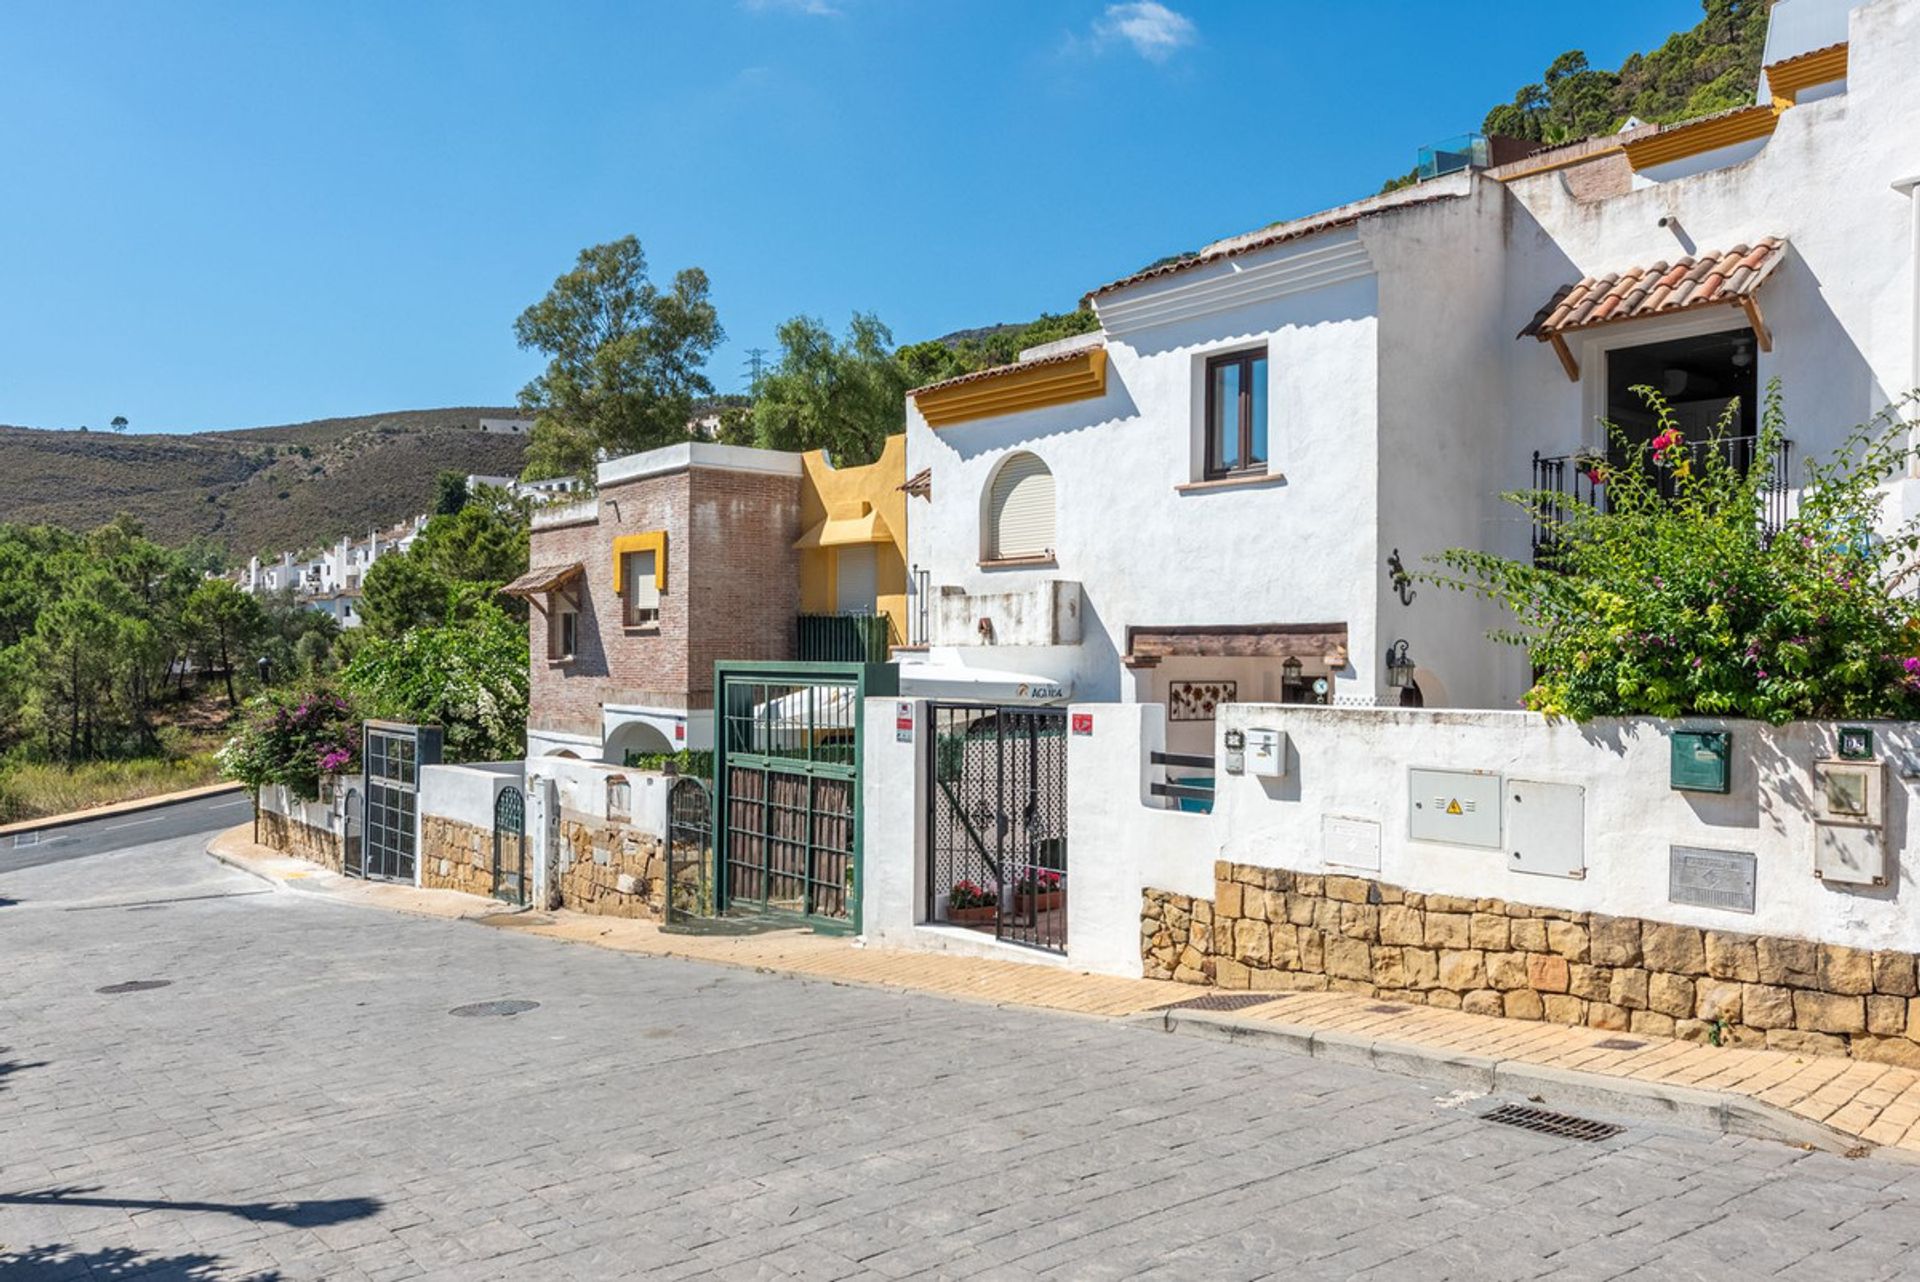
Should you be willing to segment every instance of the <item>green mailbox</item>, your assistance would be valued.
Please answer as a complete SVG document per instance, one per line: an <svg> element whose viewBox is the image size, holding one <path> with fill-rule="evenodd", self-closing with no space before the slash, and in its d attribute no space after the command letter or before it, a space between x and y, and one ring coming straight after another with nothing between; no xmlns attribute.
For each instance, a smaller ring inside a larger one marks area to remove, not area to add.
<svg viewBox="0 0 1920 1282"><path fill-rule="evenodd" d="M1726 794L1730 791L1729 733L1721 731L1675 730L1671 735L1670 788L1677 790Z"/></svg>

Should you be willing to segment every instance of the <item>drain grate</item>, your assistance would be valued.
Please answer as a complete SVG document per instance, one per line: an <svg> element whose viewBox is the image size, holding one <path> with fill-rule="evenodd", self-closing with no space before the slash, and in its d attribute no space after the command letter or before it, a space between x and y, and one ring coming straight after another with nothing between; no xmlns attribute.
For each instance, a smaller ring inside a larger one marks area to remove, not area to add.
<svg viewBox="0 0 1920 1282"><path fill-rule="evenodd" d="M1622 1051L1639 1049L1645 1046L1647 1042L1623 1038L1608 1038L1595 1043L1596 1048Z"/></svg>
<svg viewBox="0 0 1920 1282"><path fill-rule="evenodd" d="M521 999L509 999L478 1002L450 1009L450 1015L465 1017L496 1016L508 1017L539 1008L540 1002Z"/></svg>
<svg viewBox="0 0 1920 1282"><path fill-rule="evenodd" d="M104 986L94 990L99 994L116 995L154 990L171 986L173 981L165 980L134 980Z"/></svg>
<svg viewBox="0 0 1920 1282"><path fill-rule="evenodd" d="M1178 1010L1234 1011L1284 998L1288 994L1278 993L1210 993L1203 996L1186 999L1151 1009L1163 1011Z"/></svg>
<svg viewBox="0 0 1920 1282"><path fill-rule="evenodd" d="M1408 1008L1403 1006L1383 1003L1371 1005L1365 1008L1368 1012L1384 1014L1394 1014L1401 1013Z"/></svg>
<svg viewBox="0 0 1920 1282"><path fill-rule="evenodd" d="M1546 1135L1589 1142L1603 1140L1623 1132L1624 1126L1583 1118L1524 1105L1505 1104L1483 1115L1482 1119Z"/></svg>

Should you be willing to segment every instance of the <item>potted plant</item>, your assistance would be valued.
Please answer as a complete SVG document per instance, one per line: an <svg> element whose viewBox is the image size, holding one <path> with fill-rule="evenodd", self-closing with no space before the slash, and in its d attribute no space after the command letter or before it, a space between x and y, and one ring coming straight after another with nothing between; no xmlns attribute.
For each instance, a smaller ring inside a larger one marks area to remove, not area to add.
<svg viewBox="0 0 1920 1282"><path fill-rule="evenodd" d="M962 880L953 884L947 900L947 921L957 924L972 924L989 923L996 919L998 910L997 893L970 880Z"/></svg>
<svg viewBox="0 0 1920 1282"><path fill-rule="evenodd" d="M1060 909L1064 903L1064 875L1059 871L1029 864L1020 876L1015 887L1015 911L1023 917L1038 911L1050 911Z"/></svg>

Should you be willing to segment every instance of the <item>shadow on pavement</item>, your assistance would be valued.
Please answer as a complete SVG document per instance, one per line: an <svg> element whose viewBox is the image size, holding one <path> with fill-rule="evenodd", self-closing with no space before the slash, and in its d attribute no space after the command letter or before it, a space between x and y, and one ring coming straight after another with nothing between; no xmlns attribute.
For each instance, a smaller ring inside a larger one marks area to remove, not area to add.
<svg viewBox="0 0 1920 1282"><path fill-rule="evenodd" d="M256 1222L267 1222L307 1228L331 1226L372 1216L385 1207L381 1199L364 1197L283 1202L226 1203L86 1196L96 1189L75 1187L9 1194L0 1193L0 1205L38 1205L92 1207L134 1210L166 1210L223 1213Z"/></svg>
<svg viewBox="0 0 1920 1282"><path fill-rule="evenodd" d="M93 1251L82 1251L66 1245L55 1244L12 1249L0 1244L0 1276L25 1282L35 1279L130 1279L177 1280L183 1282L236 1282L235 1275L224 1268L220 1257L200 1252L176 1255L150 1255L129 1247L111 1247ZM237 1282L277 1282L284 1275L277 1270L250 1274Z"/></svg>
<svg viewBox="0 0 1920 1282"><path fill-rule="evenodd" d="M0 1090L6 1089L8 1077L23 1071L47 1066L47 1061L34 1061L0 1058ZM0 1056L5 1056L10 1052L11 1048L0 1045Z"/></svg>

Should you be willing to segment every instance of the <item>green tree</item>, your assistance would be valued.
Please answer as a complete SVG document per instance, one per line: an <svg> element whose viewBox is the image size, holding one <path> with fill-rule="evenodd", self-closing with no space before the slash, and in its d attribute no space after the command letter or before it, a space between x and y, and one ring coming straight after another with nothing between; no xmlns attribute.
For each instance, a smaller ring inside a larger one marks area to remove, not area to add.
<svg viewBox="0 0 1920 1282"><path fill-rule="evenodd" d="M529 687L526 626L498 609L480 606L471 617L458 623L417 627L399 636L366 638L339 678L373 716L439 725L443 728L445 757L450 761L504 760L524 756Z"/></svg>
<svg viewBox="0 0 1920 1282"><path fill-rule="evenodd" d="M467 480L460 472L444 470L436 476L433 513L437 515L453 515L466 506L469 498Z"/></svg>
<svg viewBox="0 0 1920 1282"><path fill-rule="evenodd" d="M110 426L115 432L124 433L130 425L128 420L125 416L117 415L110 422Z"/></svg>
<svg viewBox="0 0 1920 1282"><path fill-rule="evenodd" d="M207 666L217 666L222 672L229 706L237 709L238 701L233 678L233 666L236 659L250 654L265 632L265 617L259 602L225 579L207 579L195 588L185 604L185 622L197 640L197 648Z"/></svg>
<svg viewBox="0 0 1920 1282"><path fill-rule="evenodd" d="M524 311L514 325L519 344L549 357L547 369L521 392L521 405L537 414L525 474L529 477L590 473L595 452L630 453L685 439L695 400L713 391L702 367L723 336L705 273L696 268L682 269L664 291L651 282L640 242L632 235L581 251L574 269L558 278L547 296Z"/></svg>
<svg viewBox="0 0 1920 1282"><path fill-rule="evenodd" d="M424 563L408 554L388 554L377 559L364 575L359 606L364 631L374 636L397 637L412 628L437 624L446 620L450 609L450 586Z"/></svg>
<svg viewBox="0 0 1920 1282"><path fill-rule="evenodd" d="M893 357L891 332L872 314L855 313L844 340L837 342L821 322L805 316L793 318L779 327L780 359L765 377L753 412L756 443L767 448L785 450L827 449L840 464L863 464L876 459L887 436L904 428L904 397L909 387L908 371Z"/></svg>

